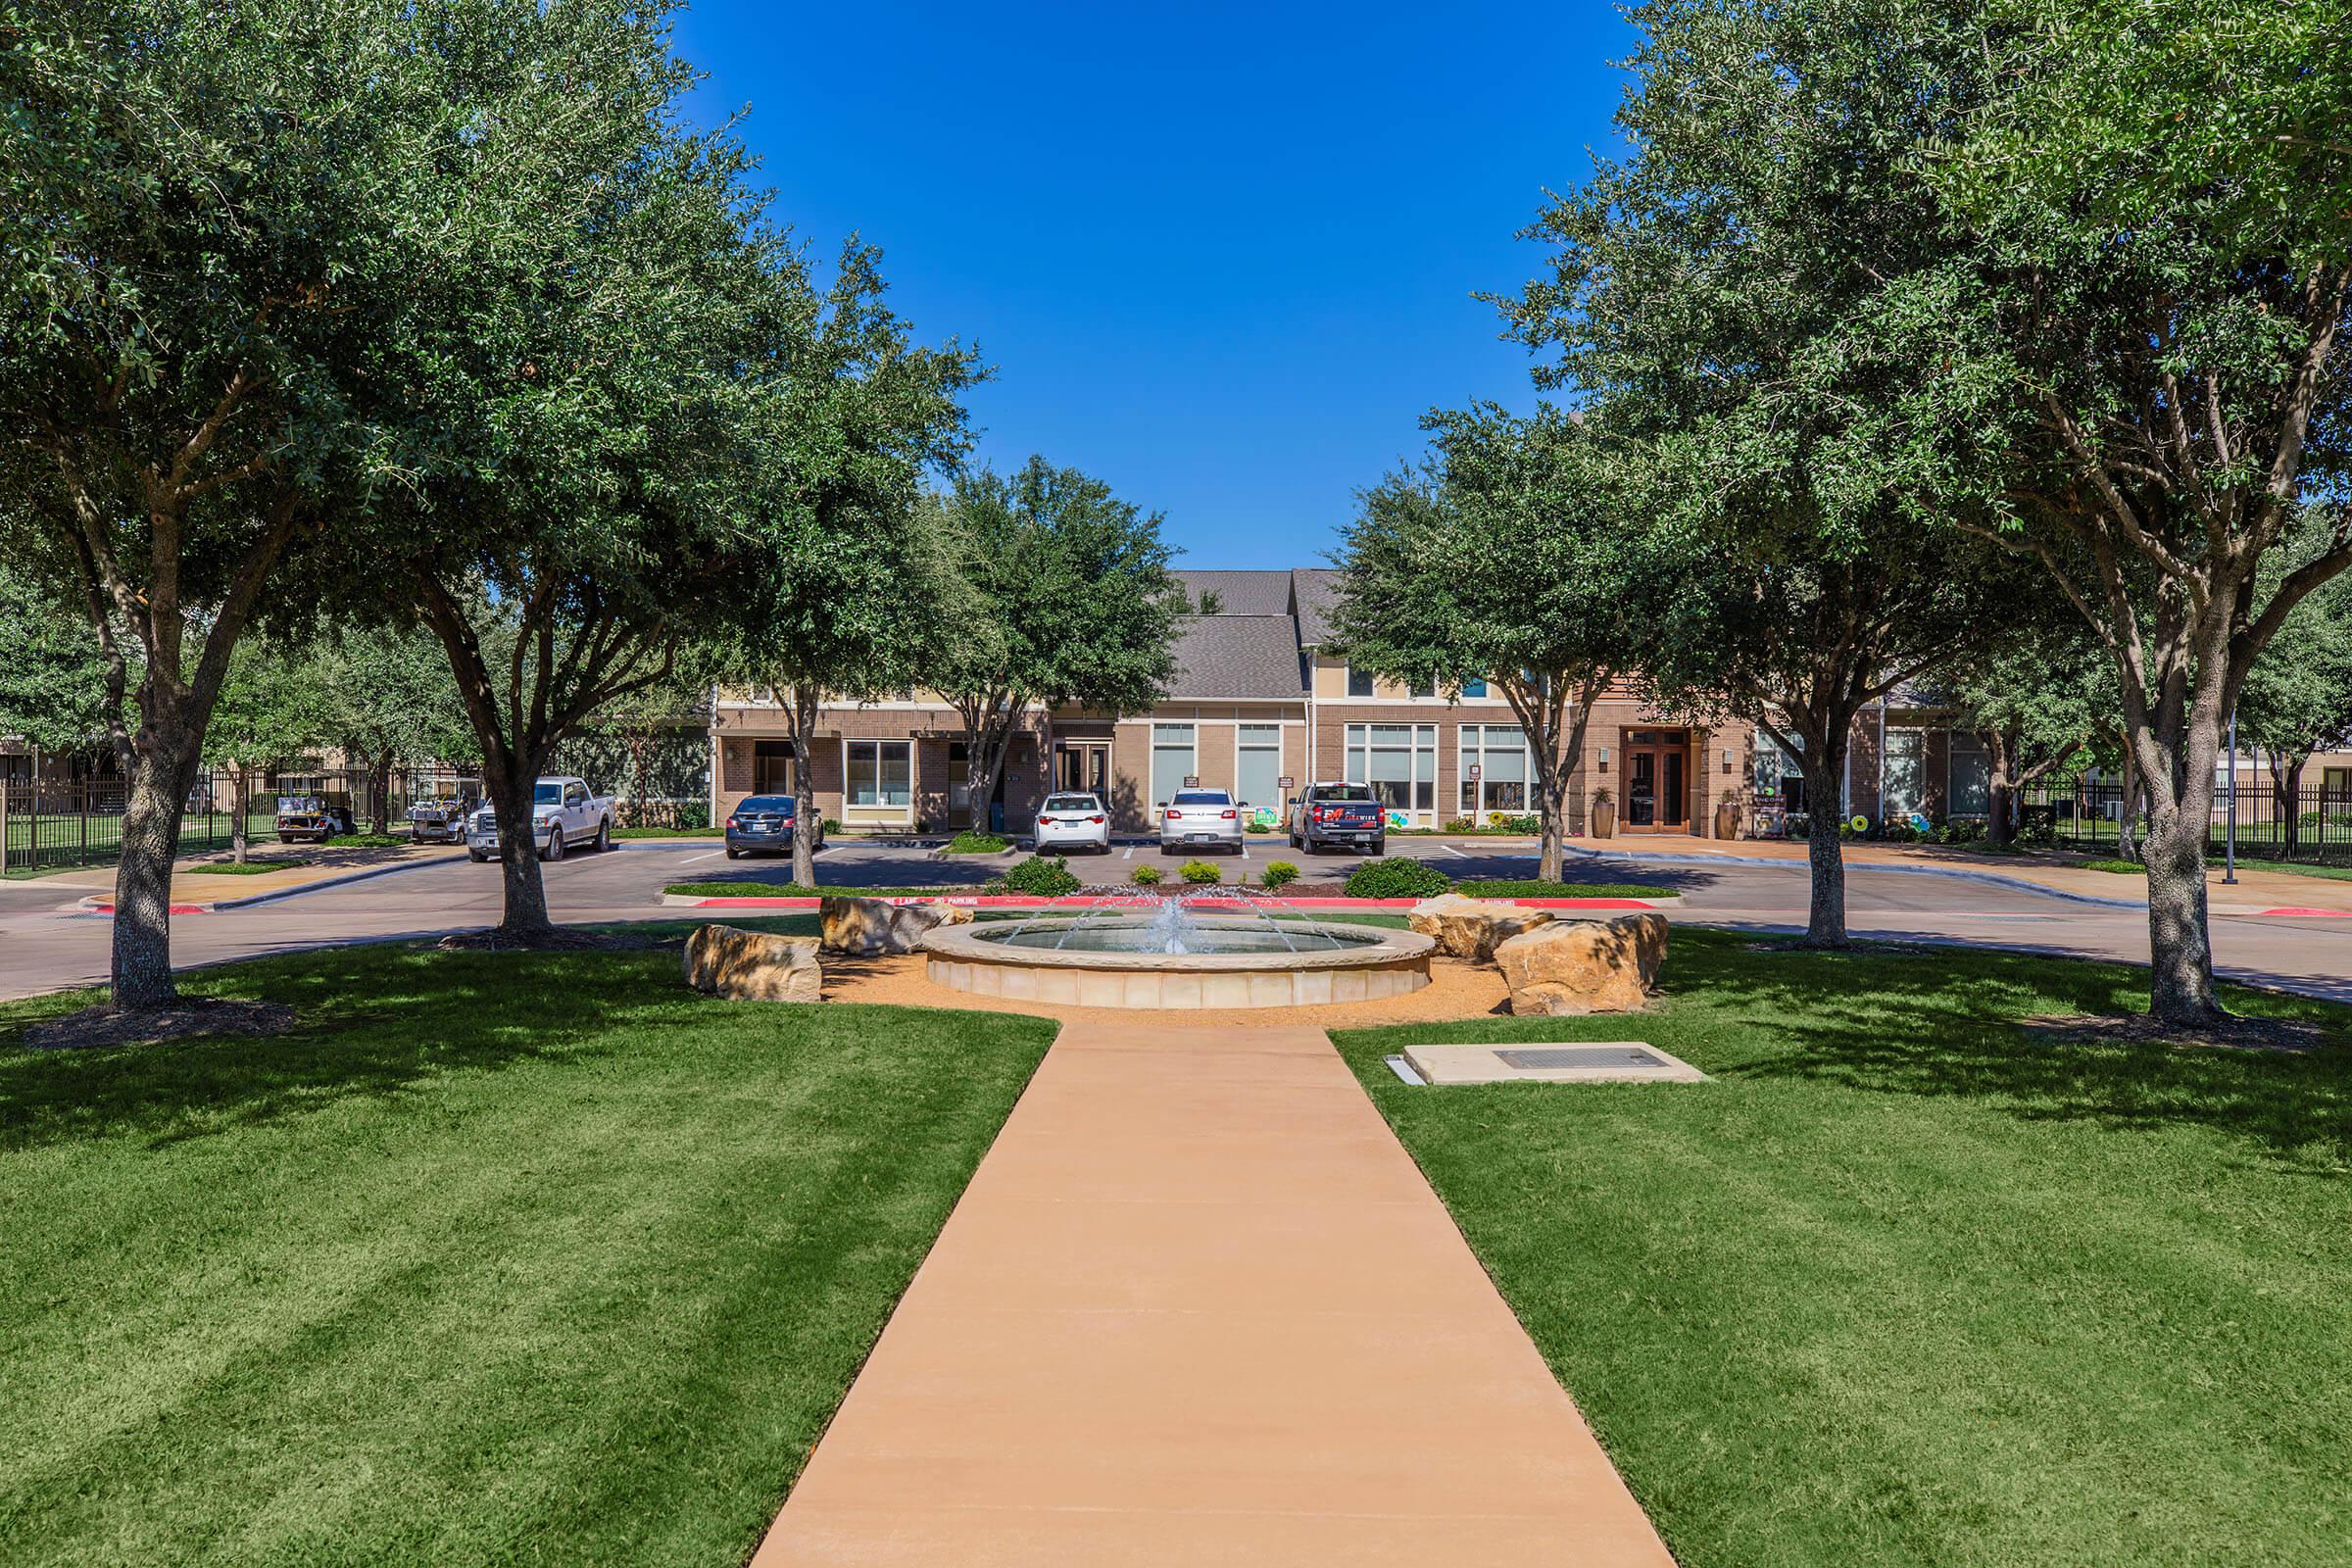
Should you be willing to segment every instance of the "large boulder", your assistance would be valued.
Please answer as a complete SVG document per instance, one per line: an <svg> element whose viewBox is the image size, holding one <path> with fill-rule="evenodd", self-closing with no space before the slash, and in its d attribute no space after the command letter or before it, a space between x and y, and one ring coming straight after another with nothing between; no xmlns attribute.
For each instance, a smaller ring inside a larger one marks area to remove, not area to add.
<svg viewBox="0 0 2352 1568"><path fill-rule="evenodd" d="M822 1000L822 971L816 942L805 937L791 937L713 924L700 927L686 941L683 963L686 982L700 992L731 999L814 1003Z"/></svg>
<svg viewBox="0 0 2352 1568"><path fill-rule="evenodd" d="M1600 921L1556 922L1503 941L1494 953L1509 990L1511 1011L1516 1014L1569 1014L1639 1010L1650 1000L1666 952L1669 927L1663 914L1648 912Z"/></svg>
<svg viewBox="0 0 2352 1568"><path fill-rule="evenodd" d="M971 909L935 899L916 904L895 905L883 899L829 895L820 900L821 942L825 951L858 957L914 953L925 934L939 925L968 923L972 918Z"/></svg>
<svg viewBox="0 0 2352 1568"><path fill-rule="evenodd" d="M1488 902L1450 893L1416 903L1406 915L1411 930L1434 939L1440 952L1461 959L1483 963L1493 958L1499 943L1554 921L1555 916L1548 911L1529 910L1507 903Z"/></svg>

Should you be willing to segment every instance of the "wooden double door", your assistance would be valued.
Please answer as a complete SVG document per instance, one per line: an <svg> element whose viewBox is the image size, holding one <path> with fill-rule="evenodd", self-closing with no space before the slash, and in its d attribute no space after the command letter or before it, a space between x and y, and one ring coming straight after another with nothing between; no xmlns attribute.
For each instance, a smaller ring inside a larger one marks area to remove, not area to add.
<svg viewBox="0 0 2352 1568"><path fill-rule="evenodd" d="M1626 832L1689 832L1689 734L1687 730L1643 729L1624 732L1624 787L1623 821Z"/></svg>

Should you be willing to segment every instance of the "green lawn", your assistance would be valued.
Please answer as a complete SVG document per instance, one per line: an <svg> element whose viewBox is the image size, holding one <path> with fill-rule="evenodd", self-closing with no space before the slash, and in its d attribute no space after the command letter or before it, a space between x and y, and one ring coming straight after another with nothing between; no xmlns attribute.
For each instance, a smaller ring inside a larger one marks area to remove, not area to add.
<svg viewBox="0 0 2352 1568"><path fill-rule="evenodd" d="M203 972L188 989L295 1004L307 1024L296 1036L64 1054L19 1049L13 1025L86 998L0 1004L0 1553L14 1567L141 1562L315 1565L743 1562L1051 1037L1051 1024L1015 1015L715 1003L682 989L676 952L495 956L363 947Z"/></svg>
<svg viewBox="0 0 2352 1568"><path fill-rule="evenodd" d="M2352 1031L2345 1008L2237 994L2242 1009L2333 1021L2334 1044L2305 1055L2037 1041L2016 1027L2021 1015L2145 1008L2145 975L2124 967L1987 954L1861 952L1841 957L1757 951L1727 935L1677 928L1660 1010L1642 1018L1510 1019L1344 1034L1341 1045L1688 1568L1845 1565L2320 1564L2352 1552ZM1380 1061L1408 1040L1642 1038L1717 1075L1709 1085L1406 1088Z"/></svg>
<svg viewBox="0 0 2352 1568"><path fill-rule="evenodd" d="M260 875L281 870L302 868L312 863L310 859L301 858L253 858L241 863L225 860L179 866L178 875Z"/></svg>

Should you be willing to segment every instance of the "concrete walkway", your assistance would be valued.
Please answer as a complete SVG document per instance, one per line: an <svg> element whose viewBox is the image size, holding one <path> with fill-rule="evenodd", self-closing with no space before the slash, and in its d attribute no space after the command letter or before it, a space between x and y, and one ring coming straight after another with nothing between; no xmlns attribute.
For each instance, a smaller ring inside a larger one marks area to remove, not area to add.
<svg viewBox="0 0 2352 1568"><path fill-rule="evenodd" d="M1092 1021L1068 1024L961 1200L754 1560L755 1568L811 1565L1671 1565L1657 1537L1426 1183L1320 1031L1297 1027L1203 1029Z"/></svg>

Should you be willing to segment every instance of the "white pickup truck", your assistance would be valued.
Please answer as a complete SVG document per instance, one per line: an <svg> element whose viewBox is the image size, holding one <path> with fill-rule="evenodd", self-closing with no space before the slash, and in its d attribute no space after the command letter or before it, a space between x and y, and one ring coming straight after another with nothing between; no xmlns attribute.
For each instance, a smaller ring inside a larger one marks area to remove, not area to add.
<svg viewBox="0 0 2352 1568"><path fill-rule="evenodd" d="M534 836L541 860L561 860L569 847L580 846L606 851L612 844L612 799L591 795L583 779L569 776L543 776L535 781L533 808ZM486 802L468 820L466 836L469 858L479 863L501 853L495 809Z"/></svg>

